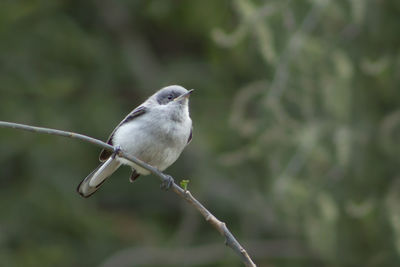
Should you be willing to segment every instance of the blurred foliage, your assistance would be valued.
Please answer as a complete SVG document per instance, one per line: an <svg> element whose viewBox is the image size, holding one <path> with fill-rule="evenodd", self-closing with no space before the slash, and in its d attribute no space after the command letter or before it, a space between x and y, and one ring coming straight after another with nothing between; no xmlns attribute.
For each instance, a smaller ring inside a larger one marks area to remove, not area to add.
<svg viewBox="0 0 400 267"><path fill-rule="evenodd" d="M162 86L176 83L196 90L191 99L191 112L195 127L193 141L180 158L167 172L180 179L190 179L190 191L219 218L224 220L260 266L396 266L400 264L400 159L400 72L400 1L324 0L280 1L241 0L227 1L95 1L5 0L0 2L0 119L78 132L105 140L122 117ZM123 167L92 199L82 199L75 191L76 186L97 164L98 148L75 140L0 129L0 266L242 266L233 252L223 246L223 239L189 206L173 194L160 191L156 177L143 177L132 185L128 184L129 170Z"/></svg>

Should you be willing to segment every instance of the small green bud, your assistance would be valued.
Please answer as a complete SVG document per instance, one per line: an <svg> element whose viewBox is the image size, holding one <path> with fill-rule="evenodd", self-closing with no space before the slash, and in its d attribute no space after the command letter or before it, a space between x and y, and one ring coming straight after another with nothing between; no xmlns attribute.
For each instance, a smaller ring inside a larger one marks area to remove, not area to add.
<svg viewBox="0 0 400 267"><path fill-rule="evenodd" d="M191 180L182 180L180 181L180 185L186 192L188 184L190 181Z"/></svg>

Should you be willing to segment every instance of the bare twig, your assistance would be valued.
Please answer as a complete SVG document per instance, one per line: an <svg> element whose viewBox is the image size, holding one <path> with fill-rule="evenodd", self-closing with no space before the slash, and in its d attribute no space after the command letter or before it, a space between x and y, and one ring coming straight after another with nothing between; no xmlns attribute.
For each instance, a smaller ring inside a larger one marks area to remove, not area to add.
<svg viewBox="0 0 400 267"><path fill-rule="evenodd" d="M190 192L173 183L171 187L173 191L192 205L202 214L206 221L210 223L219 233L225 237L225 244L234 250L234 251L241 259L246 266L256 266L246 251L235 238L229 230L224 222L221 222L196 199L192 196ZM67 137L79 139L83 141L91 143L110 151L115 151L114 147L99 140L80 134L47 128L37 127L9 122L0 121L0 127L5 128L21 129L22 130L34 132ZM159 177L162 182L169 182L169 177L152 166L147 164L136 158L125 154L122 150L118 150L118 156L126 159L148 170L153 174Z"/></svg>

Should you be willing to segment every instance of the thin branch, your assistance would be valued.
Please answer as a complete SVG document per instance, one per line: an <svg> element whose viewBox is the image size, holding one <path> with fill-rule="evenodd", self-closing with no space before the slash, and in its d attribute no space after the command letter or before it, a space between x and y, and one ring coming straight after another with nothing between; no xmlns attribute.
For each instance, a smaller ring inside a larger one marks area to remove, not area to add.
<svg viewBox="0 0 400 267"><path fill-rule="evenodd" d="M89 137L84 135L71 132L64 131L53 129L38 127L21 124L15 123L10 122L0 121L0 127L3 128L10 128L23 130L32 132L48 134L52 135L56 135L73 138L82 140L83 141L91 143L108 150L112 151L114 150L113 146L110 145L94 138Z"/></svg>
<svg viewBox="0 0 400 267"><path fill-rule="evenodd" d="M210 223L219 233L225 237L225 244L231 248L241 259L243 263L247 266L255 267L256 266L246 251L235 238L229 230L224 222L221 222L196 199L191 194L188 190L183 189L174 182L171 187L174 192L193 206L202 214L206 221ZM110 151L115 151L114 147L99 140L80 134L47 128L37 127L9 122L0 121L0 127L17 129L34 132L67 137L79 139L83 141L91 143ZM126 159L148 170L153 174L159 177L162 182L169 182L169 177L152 166L147 164L136 158L125 154L122 150L118 150L118 156Z"/></svg>

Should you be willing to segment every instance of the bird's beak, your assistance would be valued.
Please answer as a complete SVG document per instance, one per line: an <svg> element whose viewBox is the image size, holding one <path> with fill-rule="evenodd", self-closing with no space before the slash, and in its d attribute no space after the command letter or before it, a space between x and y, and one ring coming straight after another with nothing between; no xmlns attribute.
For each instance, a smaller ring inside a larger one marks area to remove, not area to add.
<svg viewBox="0 0 400 267"><path fill-rule="evenodd" d="M179 101L185 98L189 98L189 97L194 90L195 89L192 89L187 92L174 99L174 101Z"/></svg>

